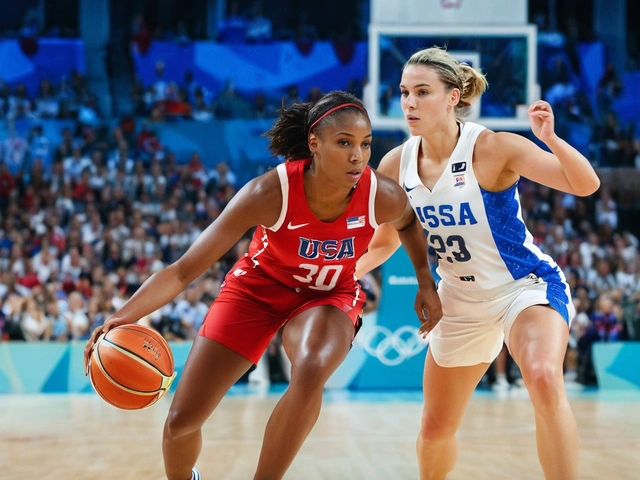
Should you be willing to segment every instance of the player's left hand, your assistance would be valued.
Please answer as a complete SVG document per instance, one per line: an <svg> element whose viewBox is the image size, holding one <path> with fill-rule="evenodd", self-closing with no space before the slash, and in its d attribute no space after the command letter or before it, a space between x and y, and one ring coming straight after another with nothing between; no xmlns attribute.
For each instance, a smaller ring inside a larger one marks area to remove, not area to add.
<svg viewBox="0 0 640 480"><path fill-rule="evenodd" d="M528 114L532 130L536 137L545 143L556 135L554 129L554 116L553 111L549 103L543 100L539 100L529 105Z"/></svg>
<svg viewBox="0 0 640 480"><path fill-rule="evenodd" d="M419 330L420 335L424 337L435 327L442 317L443 314L441 302L435 287L419 287L416 297L414 307L422 324Z"/></svg>

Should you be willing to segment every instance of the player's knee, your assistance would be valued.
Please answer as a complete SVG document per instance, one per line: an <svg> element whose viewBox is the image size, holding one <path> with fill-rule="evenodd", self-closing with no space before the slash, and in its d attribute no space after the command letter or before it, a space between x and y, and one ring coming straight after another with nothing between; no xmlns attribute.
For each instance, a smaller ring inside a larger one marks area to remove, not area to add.
<svg viewBox="0 0 640 480"><path fill-rule="evenodd" d="M298 359L292 365L292 381L299 385L306 385L310 387L322 387L340 362L331 356L333 355L308 355Z"/></svg>
<svg viewBox="0 0 640 480"><path fill-rule="evenodd" d="M177 409L170 409L170 410L165 423L164 434L165 438L172 440L176 440L184 437L197 431L201 428L200 424L189 418L189 415Z"/></svg>
<svg viewBox="0 0 640 480"><path fill-rule="evenodd" d="M427 444L432 444L446 441L455 436L457 425L451 422L444 420L436 415L424 412L422 416L419 436L420 440Z"/></svg>
<svg viewBox="0 0 640 480"><path fill-rule="evenodd" d="M546 408L556 408L563 395L563 380L561 367L545 362L535 362L521 369L525 383L534 406Z"/></svg>

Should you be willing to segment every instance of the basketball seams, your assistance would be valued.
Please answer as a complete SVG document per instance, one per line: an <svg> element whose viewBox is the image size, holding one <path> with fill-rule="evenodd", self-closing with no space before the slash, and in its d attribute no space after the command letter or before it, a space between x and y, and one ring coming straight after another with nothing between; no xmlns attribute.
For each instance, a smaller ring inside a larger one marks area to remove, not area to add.
<svg viewBox="0 0 640 480"><path fill-rule="evenodd" d="M107 380L115 386L129 393L130 393L142 396L150 396L159 393L163 391L162 385L162 381L159 382L161 386L157 389L152 391L145 391L132 389L121 384L116 379L111 376L104 366L101 359L99 349L95 351L97 356L96 358L98 367L101 371Z"/></svg>
<svg viewBox="0 0 640 480"><path fill-rule="evenodd" d="M154 341L159 341L162 346L164 350L164 354L166 355L170 362L170 370L173 370L173 360L169 344L167 342L162 336L159 335L153 338ZM144 327L139 327L135 329L136 325L127 325L123 326L120 326L116 329L119 331L131 331L141 335L146 338L150 335L144 330ZM115 345L117 345L112 341L107 338L109 333L117 331L114 328L105 334L104 339ZM147 363L157 369L161 375L166 376L171 376L166 374L160 370L151 363L145 360ZM130 351L119 345L119 347L124 349L128 351L134 355L138 355L135 353ZM144 360L143 356L138 358L140 358Z"/></svg>
<svg viewBox="0 0 640 480"><path fill-rule="evenodd" d="M131 358L135 357L136 361L137 361L154 370L164 377L169 377L172 375L168 375L161 370L155 365L146 359L135 352L133 352L127 348L120 345L109 339L105 336L102 340L102 342L107 342L110 346L114 347ZM173 367L173 365L170 366Z"/></svg>
<svg viewBox="0 0 640 480"><path fill-rule="evenodd" d="M147 328L140 325L133 324L131 325L124 325L117 327L118 330L123 331L125 330L132 331L148 335ZM153 338L160 342L165 348L165 350L170 351L170 347L168 343L165 338L160 335ZM114 329L109 331L112 332L116 330ZM107 332L106 336L110 332Z"/></svg>
<svg viewBox="0 0 640 480"><path fill-rule="evenodd" d="M129 393L149 397L150 401L143 406L139 407L126 407L115 403L109 400L108 397L93 380L92 374L90 374L91 383L98 394L109 404L115 407L128 410L135 410L148 407L156 403L159 398L161 398L161 395L156 394L158 398L154 398L150 395L144 395L139 393L133 392L126 392ZM99 367L104 374L104 378L105 378L119 388L124 388L118 384L106 374L99 363L99 360L97 360Z"/></svg>
<svg viewBox="0 0 640 480"><path fill-rule="evenodd" d="M109 348L113 348L117 350L129 358L135 361L146 368L149 369L158 374L162 377L170 377L166 375L155 366L143 358L139 356L135 353L125 348L120 345L114 343L106 338L103 338L101 343L106 342L105 346ZM162 385L162 379L160 379L160 385ZM163 387L158 387L160 391Z"/></svg>

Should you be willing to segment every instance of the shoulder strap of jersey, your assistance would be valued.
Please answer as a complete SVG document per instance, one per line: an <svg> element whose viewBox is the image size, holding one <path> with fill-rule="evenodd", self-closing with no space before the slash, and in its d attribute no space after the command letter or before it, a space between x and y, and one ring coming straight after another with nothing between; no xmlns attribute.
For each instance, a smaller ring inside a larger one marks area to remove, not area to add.
<svg viewBox="0 0 640 480"><path fill-rule="evenodd" d="M284 222L287 212L288 208L289 192L289 173L287 167L287 162L278 165L276 168L277 173L280 181L280 185L282 194L282 206L280 214L278 219L273 226L267 227L269 230L276 231L281 227Z"/></svg>
<svg viewBox="0 0 640 480"><path fill-rule="evenodd" d="M377 192L377 178L375 173L370 167L366 167L369 172L370 184L368 211L369 224L375 229L379 227L376 219L375 210L375 203Z"/></svg>
<svg viewBox="0 0 640 480"><path fill-rule="evenodd" d="M402 148L401 157L399 171L398 183L404 188L407 171L412 163L415 162L416 156L415 148L420 144L421 137L417 136L412 136L405 142Z"/></svg>
<svg viewBox="0 0 640 480"><path fill-rule="evenodd" d="M463 130L461 135L466 143L467 145L467 150L466 155L468 159L471 154L472 155L475 145L478 136L487 128L483 126L472 122L465 122Z"/></svg>

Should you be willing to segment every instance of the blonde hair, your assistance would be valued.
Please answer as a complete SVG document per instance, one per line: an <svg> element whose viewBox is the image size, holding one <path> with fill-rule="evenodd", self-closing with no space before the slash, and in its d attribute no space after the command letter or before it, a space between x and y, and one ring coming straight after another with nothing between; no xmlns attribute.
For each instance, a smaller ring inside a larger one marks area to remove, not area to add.
<svg viewBox="0 0 640 480"><path fill-rule="evenodd" d="M455 107L456 114L463 117L468 114L471 104L481 96L487 89L488 83L484 75L466 63L457 60L443 48L437 47L433 47L421 50L412 55L403 68L405 68L410 65L419 65L432 68L437 72L440 79L449 89L456 88L460 90L460 101Z"/></svg>

